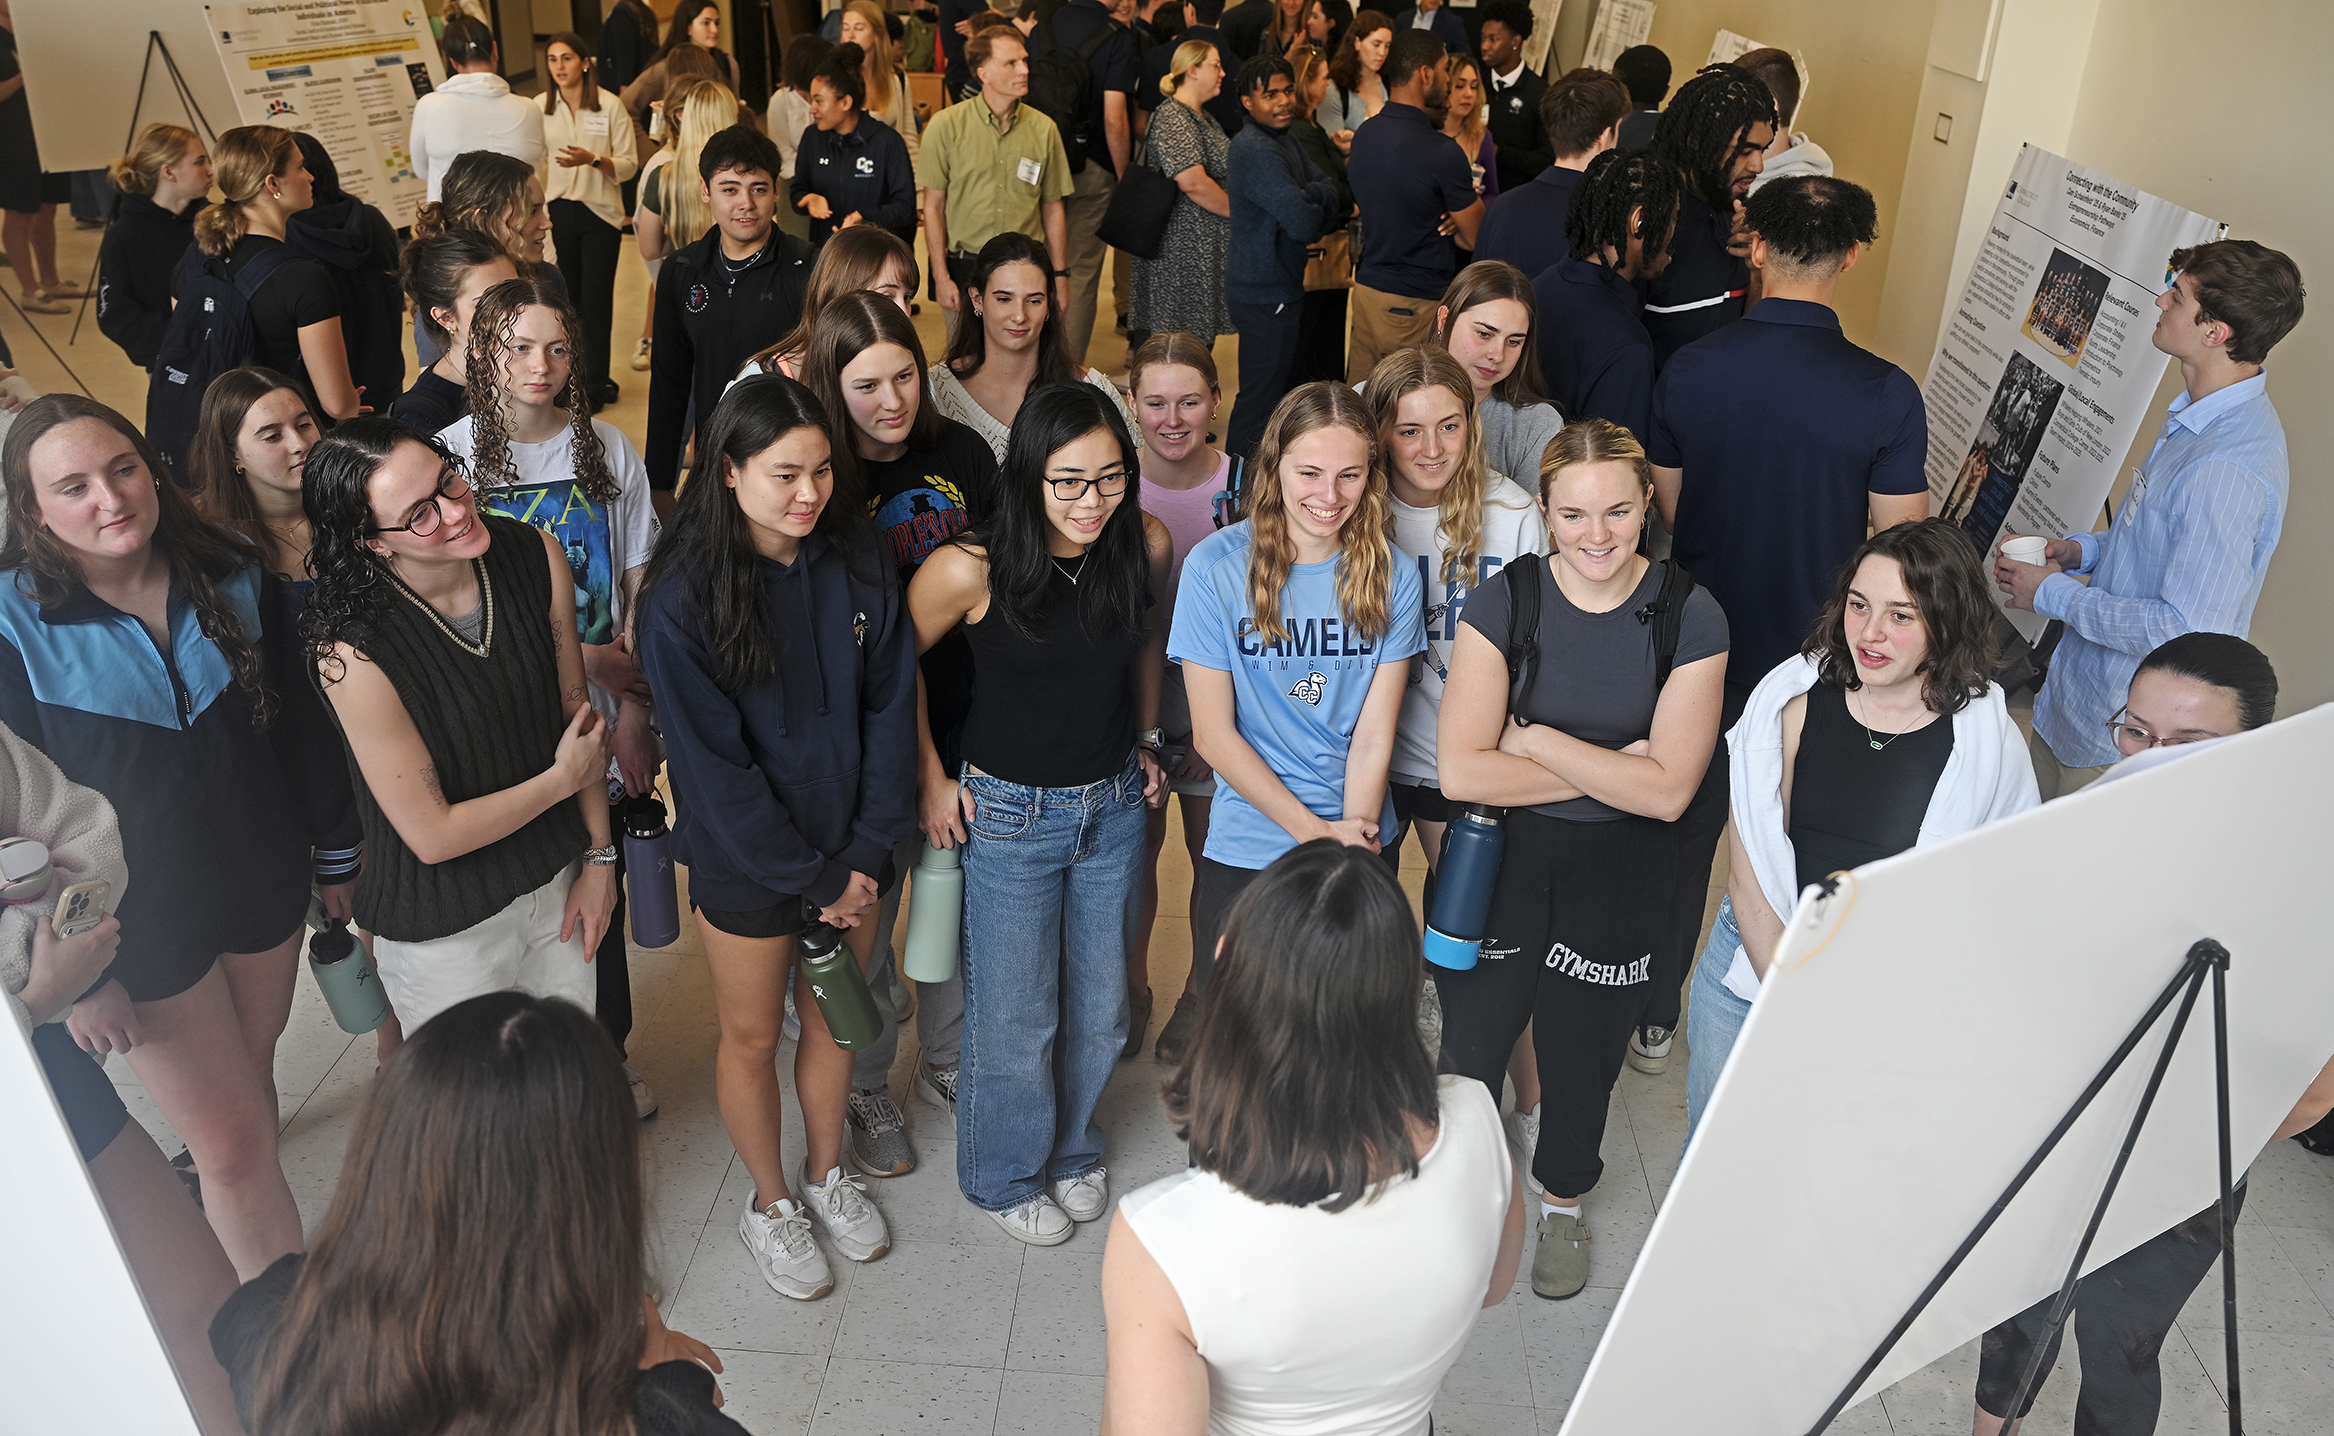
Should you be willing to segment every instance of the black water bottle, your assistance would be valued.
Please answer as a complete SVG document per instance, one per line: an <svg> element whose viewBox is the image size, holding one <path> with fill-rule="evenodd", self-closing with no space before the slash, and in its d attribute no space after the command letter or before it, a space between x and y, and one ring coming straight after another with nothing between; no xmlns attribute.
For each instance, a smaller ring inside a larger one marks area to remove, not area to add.
<svg viewBox="0 0 2334 1436"><path fill-rule="evenodd" d="M1449 970L1464 970L1476 966L1504 850L1504 808L1469 803L1458 807L1447 829L1434 900L1424 935L1425 959Z"/></svg>
<svg viewBox="0 0 2334 1436"><path fill-rule="evenodd" d="M845 931L823 921L819 903L804 898L806 924L798 939L799 962L836 1046L851 1052L872 1045L881 1035L882 1021L855 955L844 945Z"/></svg>

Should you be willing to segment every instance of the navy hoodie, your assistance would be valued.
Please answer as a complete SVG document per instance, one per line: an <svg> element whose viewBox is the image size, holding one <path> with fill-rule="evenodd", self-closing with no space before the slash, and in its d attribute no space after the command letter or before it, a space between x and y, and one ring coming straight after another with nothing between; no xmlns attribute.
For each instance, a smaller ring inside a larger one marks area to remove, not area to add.
<svg viewBox="0 0 2334 1436"><path fill-rule="evenodd" d="M800 895L826 907L842 895L853 871L877 876L897 843L916 830L917 698L914 633L903 593L870 532L859 531L850 563L821 533L806 538L792 565L755 560L777 643L775 675L740 693L725 692L696 599L685 576L665 577L641 598L640 658L654 692L677 801L673 856L689 868L692 901L714 910L751 913Z"/></svg>
<svg viewBox="0 0 2334 1436"><path fill-rule="evenodd" d="M806 198L815 193L829 200L832 219L810 219L810 242L821 247L849 213L858 212L863 222L888 230L914 247L917 209L913 169L903 139L882 120L862 114L850 135L809 127L800 138L795 174L790 183L789 202L800 211Z"/></svg>
<svg viewBox="0 0 2334 1436"><path fill-rule="evenodd" d="M309 209L290 216L285 240L294 250L322 264L339 296L343 335L353 382L363 389L365 404L384 411L404 390L405 365L402 338L404 303L398 279L398 247L394 230L379 209L344 194L331 202L320 199Z"/></svg>
<svg viewBox="0 0 2334 1436"><path fill-rule="evenodd" d="M142 368L150 368L160 346L171 311L173 271L193 240L192 221L208 202L198 197L176 216L145 195L125 193L101 243L97 319L100 330Z"/></svg>

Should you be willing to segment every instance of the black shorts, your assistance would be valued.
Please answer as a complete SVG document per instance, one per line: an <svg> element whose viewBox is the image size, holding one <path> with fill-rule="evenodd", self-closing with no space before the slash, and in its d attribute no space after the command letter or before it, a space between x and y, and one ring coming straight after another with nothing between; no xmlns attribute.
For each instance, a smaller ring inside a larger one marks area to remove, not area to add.
<svg viewBox="0 0 2334 1436"><path fill-rule="evenodd" d="M46 203L60 202L46 199L47 186L36 161L0 160L0 210L25 214L36 214Z"/></svg>
<svg viewBox="0 0 2334 1436"><path fill-rule="evenodd" d="M119 1135L129 1120L127 1109L100 1063L79 1047L63 1024L55 1023L35 1028L31 1042L84 1163L103 1153Z"/></svg>
<svg viewBox="0 0 2334 1436"><path fill-rule="evenodd" d="M740 938L763 940L798 936L807 924L806 908L802 896L788 896L769 906L747 910L726 910L705 907L692 900L691 907L700 919L723 933ZM888 857L876 878L880 895L888 894L897 882L896 866Z"/></svg>
<svg viewBox="0 0 2334 1436"><path fill-rule="evenodd" d="M1390 782L1389 791L1398 821L1405 829L1419 822L1446 823L1450 821L1452 805L1439 788L1431 785L1414 785L1397 778Z"/></svg>
<svg viewBox="0 0 2334 1436"><path fill-rule="evenodd" d="M117 962L113 972L134 1002L160 1001L189 990L211 970L220 955L270 952L298 930L305 917L306 893L300 893L298 909L289 917L280 912L253 918L213 943L177 944L174 949L156 954L146 949L130 962Z"/></svg>

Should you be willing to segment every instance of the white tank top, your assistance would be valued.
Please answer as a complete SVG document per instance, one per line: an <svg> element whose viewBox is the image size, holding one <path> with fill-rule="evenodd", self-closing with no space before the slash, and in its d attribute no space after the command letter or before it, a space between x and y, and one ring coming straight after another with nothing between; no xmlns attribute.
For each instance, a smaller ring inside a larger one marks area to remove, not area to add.
<svg viewBox="0 0 2334 1436"><path fill-rule="evenodd" d="M1440 1078L1441 1127L1415 1178L1398 1177L1342 1213L1260 1203L1196 1168L1151 1184L1123 1198L1119 1209L1177 1291L1210 1376L1209 1436L1422 1436L1441 1380L1461 1353L1488 1288L1512 1195L1512 1167L1495 1104L1481 1082L1447 1075Z"/></svg>

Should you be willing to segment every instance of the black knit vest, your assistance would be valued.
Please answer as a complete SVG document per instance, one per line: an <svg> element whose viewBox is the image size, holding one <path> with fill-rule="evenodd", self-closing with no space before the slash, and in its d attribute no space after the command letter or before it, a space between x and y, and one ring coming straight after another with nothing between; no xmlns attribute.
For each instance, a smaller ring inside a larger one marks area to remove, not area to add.
<svg viewBox="0 0 2334 1436"><path fill-rule="evenodd" d="M520 785L550 767L567 720L559 692L556 646L549 622L550 576L545 547L535 528L482 512L493 542L481 562L491 615L486 658L461 645L436 614L400 585L385 605L363 652L392 682L427 749L446 802L457 803ZM358 772L354 784L366 846L353 906L359 926L393 941L420 942L451 936L498 913L518 898L548 883L589 845L577 804L559 800L515 832L480 849L431 866L409 851Z"/></svg>

